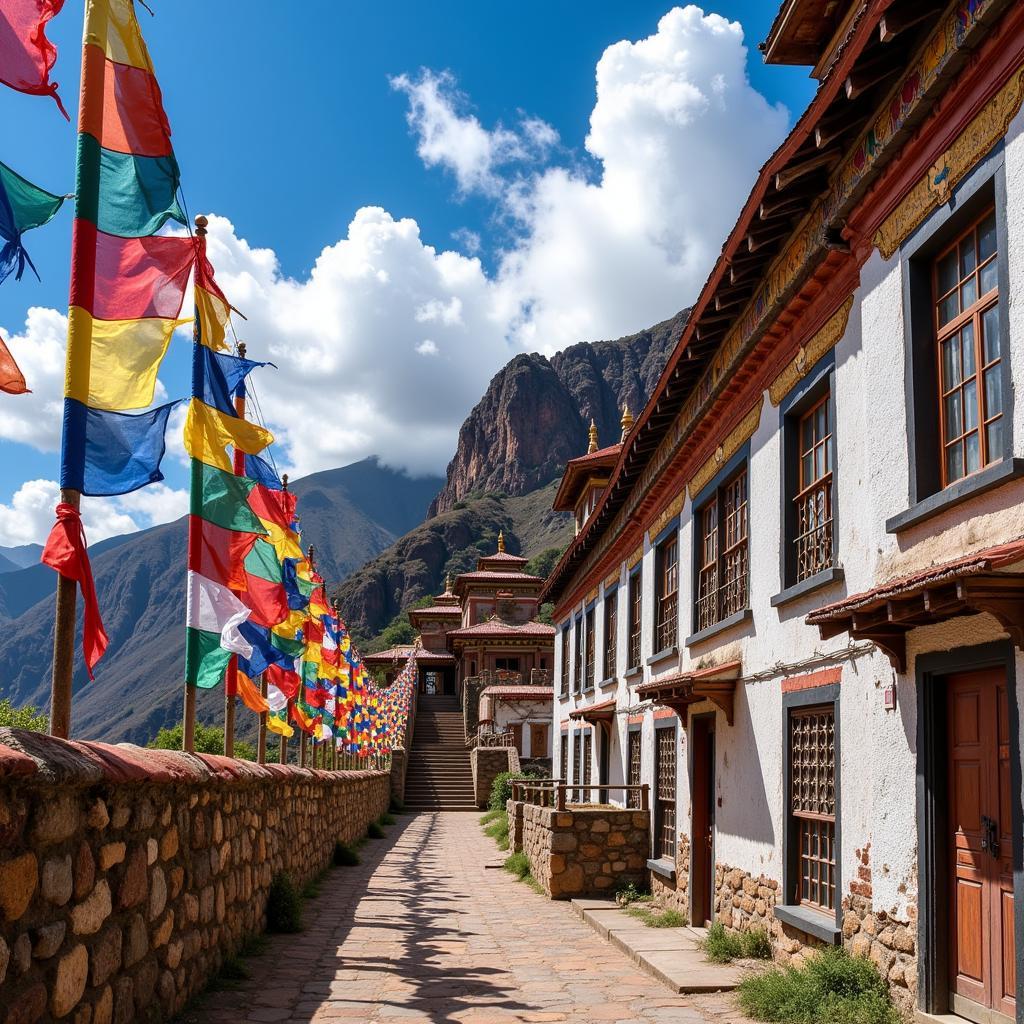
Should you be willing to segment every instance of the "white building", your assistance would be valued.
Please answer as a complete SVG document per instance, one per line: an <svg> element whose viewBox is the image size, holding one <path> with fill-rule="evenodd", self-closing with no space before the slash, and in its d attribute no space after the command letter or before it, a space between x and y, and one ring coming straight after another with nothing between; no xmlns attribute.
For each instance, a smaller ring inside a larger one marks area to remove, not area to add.
<svg viewBox="0 0 1024 1024"><path fill-rule="evenodd" d="M580 529L541 596L556 603L554 773L575 782L652 785L652 888L700 924L717 917L733 928L768 927L780 957L820 943L842 943L875 959L901 1009L994 1022L1024 1019L1024 973L1015 969L1024 940L1024 827L1020 722L1024 679L1024 193L1024 5L980 2L942 10L931 5L837 4L826 18L813 0L787 0L764 47L769 62L814 64L821 89L791 134L761 172L650 401L618 445L570 462L560 497L579 504Z"/></svg>

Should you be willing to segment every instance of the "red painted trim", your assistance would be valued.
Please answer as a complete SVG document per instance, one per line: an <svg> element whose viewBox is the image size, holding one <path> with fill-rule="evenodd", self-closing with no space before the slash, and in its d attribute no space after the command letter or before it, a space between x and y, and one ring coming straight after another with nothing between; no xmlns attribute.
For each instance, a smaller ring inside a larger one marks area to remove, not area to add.
<svg viewBox="0 0 1024 1024"><path fill-rule="evenodd" d="M627 723L629 725L642 724L644 717L643 713L638 715L629 715Z"/></svg>
<svg viewBox="0 0 1024 1024"><path fill-rule="evenodd" d="M783 693L790 693L823 686L841 683L842 675L842 666L836 666L797 676L784 678L781 685Z"/></svg>
<svg viewBox="0 0 1024 1024"><path fill-rule="evenodd" d="M654 711L653 716L654 720L662 720L667 718L676 717L677 713L671 708L664 708Z"/></svg>

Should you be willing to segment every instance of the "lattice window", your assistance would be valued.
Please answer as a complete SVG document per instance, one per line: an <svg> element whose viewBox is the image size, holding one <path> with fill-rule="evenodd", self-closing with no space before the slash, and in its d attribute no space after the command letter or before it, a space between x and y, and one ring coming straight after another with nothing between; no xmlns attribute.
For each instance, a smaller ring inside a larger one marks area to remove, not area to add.
<svg viewBox="0 0 1024 1024"><path fill-rule="evenodd" d="M629 600L630 604L629 613L629 667L635 667L640 665L641 649L642 599L642 586L641 575L638 571L630 577L629 586Z"/></svg>
<svg viewBox="0 0 1024 1024"><path fill-rule="evenodd" d="M797 898L800 903L822 910L834 910L835 906L835 718L832 705L792 711L790 717L790 811L796 823L798 849Z"/></svg>
<svg viewBox="0 0 1024 1024"><path fill-rule="evenodd" d="M934 300L939 390L940 433L942 442L942 480L945 487L1001 458L1003 447L1003 419L1001 373L1001 345L998 302L997 230L994 210L988 211L934 261Z"/></svg>
<svg viewBox="0 0 1024 1024"><path fill-rule="evenodd" d="M674 859L676 843L675 805L676 801L676 734L673 728L656 729L655 772L656 779L655 822L655 857Z"/></svg>
<svg viewBox="0 0 1024 1024"><path fill-rule="evenodd" d="M604 638L605 642L604 663L604 679L612 679L616 676L617 656L617 590L605 596L604 611Z"/></svg>
<svg viewBox="0 0 1024 1024"><path fill-rule="evenodd" d="M678 636L678 538L674 535L664 541L658 548L656 561L658 574L657 579L658 590L657 597L655 650L660 651L668 650L677 644Z"/></svg>
<svg viewBox="0 0 1024 1024"><path fill-rule="evenodd" d="M589 689L593 688L595 680L595 613L592 608L585 616L585 665L584 688Z"/></svg>
<svg viewBox="0 0 1024 1024"><path fill-rule="evenodd" d="M575 670L573 684L574 692L579 692L582 686L583 670L583 627L582 618L577 618L575 625L575 653L574 664Z"/></svg>
<svg viewBox="0 0 1024 1024"><path fill-rule="evenodd" d="M696 613L697 630L704 629L746 608L748 600L748 479L745 468L720 488L714 497L700 510L701 540L700 564L698 569Z"/></svg>
<svg viewBox="0 0 1024 1024"><path fill-rule="evenodd" d="M569 740L568 733L562 733L560 740L560 778L568 782L569 756Z"/></svg>
<svg viewBox="0 0 1024 1024"><path fill-rule="evenodd" d="M641 782L642 750L642 733L638 728L628 733L628 785L633 786L639 786ZM627 806L638 809L641 805L641 794L637 792L628 792L627 797Z"/></svg>
<svg viewBox="0 0 1024 1024"><path fill-rule="evenodd" d="M798 492L795 498L797 531L795 539L796 552L797 580L803 580L831 566L833 561L832 460L832 431L830 419L830 396L827 394L799 420L798 431L800 463Z"/></svg>
<svg viewBox="0 0 1024 1024"><path fill-rule="evenodd" d="M584 786L589 786L592 781L592 732L588 731L583 734L583 747L582 782ZM590 790L586 790L579 795L579 799L583 802L589 802L591 798Z"/></svg>
<svg viewBox="0 0 1024 1024"><path fill-rule="evenodd" d="M569 692L570 637L570 629L567 623L562 631L561 640L561 652L560 693L566 696Z"/></svg>
<svg viewBox="0 0 1024 1024"><path fill-rule="evenodd" d="M573 767L572 784L579 784L581 781L581 738L578 733L574 735L573 748Z"/></svg>

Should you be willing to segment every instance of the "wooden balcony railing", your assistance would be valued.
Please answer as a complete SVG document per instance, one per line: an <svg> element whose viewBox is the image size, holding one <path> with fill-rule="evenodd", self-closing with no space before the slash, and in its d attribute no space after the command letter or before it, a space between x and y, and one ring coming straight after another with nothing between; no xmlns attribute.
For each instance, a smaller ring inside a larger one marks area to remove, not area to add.
<svg viewBox="0 0 1024 1024"><path fill-rule="evenodd" d="M646 783L640 785L581 783L571 785L557 779L528 779L526 780L514 780L512 784L512 799L544 807L553 807L558 810L563 810L575 803L589 802L589 796L582 800L567 800L567 793L582 794L592 794L595 790L600 794L606 794L613 790L623 792L627 806L636 806L631 798L635 794L639 795L639 810L650 810L650 786Z"/></svg>

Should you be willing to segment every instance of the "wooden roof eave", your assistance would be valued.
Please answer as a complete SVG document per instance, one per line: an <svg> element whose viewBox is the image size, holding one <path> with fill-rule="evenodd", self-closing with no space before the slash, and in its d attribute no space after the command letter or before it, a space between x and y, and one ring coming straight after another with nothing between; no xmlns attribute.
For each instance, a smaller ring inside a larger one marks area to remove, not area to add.
<svg viewBox="0 0 1024 1024"><path fill-rule="evenodd" d="M659 705L671 708L685 722L688 708L692 705L708 699L724 712L729 726L734 724L734 696L741 669L739 661L717 666L646 684L637 688L637 695Z"/></svg>

